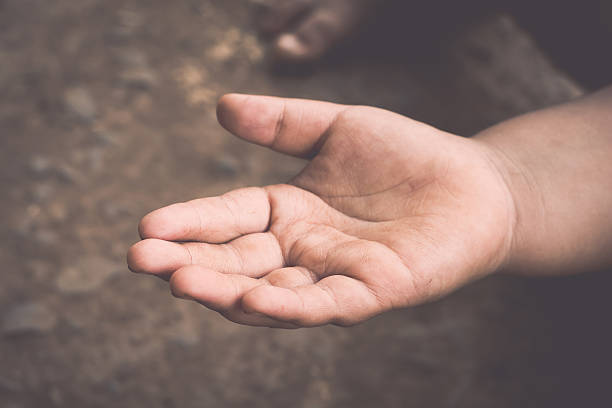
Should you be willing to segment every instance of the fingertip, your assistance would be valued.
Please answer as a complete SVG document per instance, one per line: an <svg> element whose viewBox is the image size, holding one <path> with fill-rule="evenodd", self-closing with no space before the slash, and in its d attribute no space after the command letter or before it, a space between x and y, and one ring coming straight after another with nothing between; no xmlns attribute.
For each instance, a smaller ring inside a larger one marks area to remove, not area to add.
<svg viewBox="0 0 612 408"><path fill-rule="evenodd" d="M128 250L126 254L126 261L128 268L131 272L138 273L139 273L137 266L138 264L138 255L135 248L136 244L133 244Z"/></svg>
<svg viewBox="0 0 612 408"><path fill-rule="evenodd" d="M227 130L234 135L252 143L268 146L273 142L279 118L281 116L284 102L281 98L259 95L252 95L232 93L222 96L218 102L217 111L217 117L220 124Z"/></svg>
<svg viewBox="0 0 612 408"><path fill-rule="evenodd" d="M128 267L132 272L137 273L143 273L147 267L147 261L148 261L145 241L140 241L131 246L128 251L127 255L127 259Z"/></svg>
<svg viewBox="0 0 612 408"><path fill-rule="evenodd" d="M190 225L191 220L189 216L192 214L189 210L185 216L185 209L181 207L184 203L180 203L164 207L151 212L143 217L140 222L138 228L141 239L148 239L153 238L163 240L181 240L181 237L186 236L188 233L186 226Z"/></svg>
<svg viewBox="0 0 612 408"><path fill-rule="evenodd" d="M229 105L230 106L235 103L239 102L252 95L234 92L232 92L223 95L219 98L218 102L218 106L220 106L225 107Z"/></svg>
<svg viewBox="0 0 612 408"><path fill-rule="evenodd" d="M254 288L248 292L242 297L241 304L243 311L247 314L258 314L277 319L279 318L279 304L281 305L280 309L283 309L282 302L283 295L282 291L287 290L280 288L267 285L263 285Z"/></svg>
<svg viewBox="0 0 612 408"><path fill-rule="evenodd" d="M138 228L139 235L141 239L154 238L157 234L158 226L156 220L156 210L146 215L141 219L139 223Z"/></svg>
<svg viewBox="0 0 612 408"><path fill-rule="evenodd" d="M189 260L185 250L179 244L157 239L145 239L135 244L128 250L127 257L128 266L131 271L137 273L153 274L157 275L169 273L189 263Z"/></svg>
<svg viewBox="0 0 612 408"><path fill-rule="evenodd" d="M144 239L148 239L153 238L162 239L166 236L168 231L171 226L169 223L169 217L166 216L165 211L165 207L154 211L144 216L140 221L138 230L141 238Z"/></svg>
<svg viewBox="0 0 612 408"><path fill-rule="evenodd" d="M198 269L194 266L186 266L175 271L172 275L169 280L169 284L172 295L177 298L189 300L194 300L194 297L190 294L193 289L193 281L192 277L193 269Z"/></svg>
<svg viewBox="0 0 612 408"><path fill-rule="evenodd" d="M223 95L219 98L216 111L218 122L227 130L233 133L237 117L236 116L241 105L248 96L243 94L235 93L231 93Z"/></svg>

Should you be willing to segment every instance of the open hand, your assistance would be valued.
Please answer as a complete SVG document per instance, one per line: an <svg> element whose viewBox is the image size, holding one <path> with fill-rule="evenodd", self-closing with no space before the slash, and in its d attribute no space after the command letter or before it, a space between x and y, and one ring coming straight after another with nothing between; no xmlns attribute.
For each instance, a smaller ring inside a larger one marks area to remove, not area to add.
<svg viewBox="0 0 612 408"><path fill-rule="evenodd" d="M199 199L162 208L143 217L139 228L142 239L129 250L128 263L133 272L153 274L168 279L174 296L192 299L240 324L290 328L328 324L353 325L389 309L404 307L434 299L474 279L497 270L506 261L511 246L515 214L512 197L497 166L494 154L481 142L456 136L390 112L370 107L354 107L313 101L233 94L221 98L218 109L220 124L239 137L284 153L311 159L305 169L288 184L235 190L221 196Z"/></svg>

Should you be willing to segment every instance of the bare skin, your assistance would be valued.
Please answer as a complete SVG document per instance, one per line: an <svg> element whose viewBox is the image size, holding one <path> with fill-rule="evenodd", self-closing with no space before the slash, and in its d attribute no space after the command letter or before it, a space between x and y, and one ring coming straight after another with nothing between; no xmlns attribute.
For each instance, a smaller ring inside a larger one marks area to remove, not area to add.
<svg viewBox="0 0 612 408"><path fill-rule="evenodd" d="M345 106L321 102L230 94L221 99L218 110L220 123L238 137L289 154L312 159L307 166L290 184L236 190L220 196L167 206L144 217L139 228L143 239L129 250L128 263L132 271L168 278L174 296L194 300L241 324L290 328L328 324L352 325L388 310L410 306L435 299L475 279L504 269L527 273L559 273L612 265L612 189L608 188L612 175L612 92L611 88L592 97L502 123L471 139L461 138L393 113L374 108Z"/></svg>
<svg viewBox="0 0 612 408"><path fill-rule="evenodd" d="M304 62L316 60L321 57L336 45L358 29L361 23L381 6L382 0L272 0L267 2L259 19L260 28L264 33L274 36L272 51L278 60L291 62Z"/></svg>
<svg viewBox="0 0 612 408"><path fill-rule="evenodd" d="M565 274L609 268L612 264L612 115L612 87L608 87L587 97L555 107L521 116L481 132L477 138L502 156L505 163L501 168L513 192L517 219L512 254L508 268L514 272L532 275L536 274L545 275Z"/></svg>

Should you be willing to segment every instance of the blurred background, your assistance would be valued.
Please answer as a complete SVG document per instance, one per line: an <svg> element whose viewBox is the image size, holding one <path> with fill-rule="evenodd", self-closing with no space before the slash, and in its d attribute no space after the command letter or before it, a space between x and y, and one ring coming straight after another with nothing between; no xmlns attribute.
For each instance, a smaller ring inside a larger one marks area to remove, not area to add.
<svg viewBox="0 0 612 408"><path fill-rule="evenodd" d="M0 407L425 407L543 407L610 406L610 278L604 273L542 280L497 276L475 283L440 301L417 308L390 313L353 328L327 327L289 331L240 327L195 304L172 298L164 281L128 273L124 259L127 248L138 239L136 225L145 212L173 202L217 194L236 187L283 182L299 171L303 163L236 140L216 125L215 102L221 94L233 91L311 98L384 107L466 136L510 116L577 97L597 83L597 77L576 75L536 40L528 22L499 11L468 19L442 34L424 19L425 33L417 37L383 29L379 37L361 34L320 64L300 69L273 69L253 23L257 2L242 0L121 1L117 0L0 0L0 266ZM609 54L609 42L583 44ZM444 13L449 22L457 15Z"/></svg>

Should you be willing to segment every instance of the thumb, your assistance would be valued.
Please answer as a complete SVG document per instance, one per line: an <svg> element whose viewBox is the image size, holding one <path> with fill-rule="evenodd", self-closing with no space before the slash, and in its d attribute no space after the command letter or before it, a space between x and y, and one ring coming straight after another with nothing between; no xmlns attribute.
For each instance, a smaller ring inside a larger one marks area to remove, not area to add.
<svg viewBox="0 0 612 408"><path fill-rule="evenodd" d="M346 109L346 106L333 103L299 99L292 99L262 96L235 94L229 94L222 97L219 101L217 109L217 116L220 124L233 134L250 142L268 147L279 152L301 157L309 157L315 155L325 134L339 113Z"/></svg>

